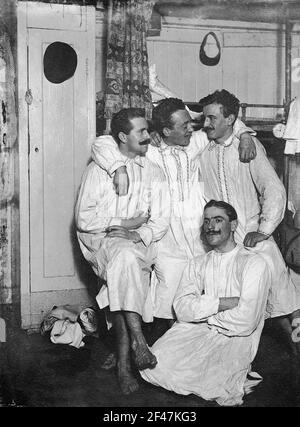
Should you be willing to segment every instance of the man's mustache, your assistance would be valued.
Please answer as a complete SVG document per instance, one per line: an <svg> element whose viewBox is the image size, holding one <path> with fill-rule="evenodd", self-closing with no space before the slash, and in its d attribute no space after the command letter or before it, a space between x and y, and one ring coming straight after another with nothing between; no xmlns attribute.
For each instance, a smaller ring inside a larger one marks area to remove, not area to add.
<svg viewBox="0 0 300 427"><path fill-rule="evenodd" d="M149 139L139 142L139 145L149 145L151 141L152 140Z"/></svg>
<svg viewBox="0 0 300 427"><path fill-rule="evenodd" d="M204 126L203 131L207 133L209 131L214 130L214 128L210 127L205 127Z"/></svg>

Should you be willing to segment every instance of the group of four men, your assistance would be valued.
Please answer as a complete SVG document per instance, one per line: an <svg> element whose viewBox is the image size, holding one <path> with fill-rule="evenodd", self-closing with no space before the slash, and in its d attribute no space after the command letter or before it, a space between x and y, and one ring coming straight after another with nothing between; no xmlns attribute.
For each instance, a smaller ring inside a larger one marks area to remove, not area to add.
<svg viewBox="0 0 300 427"><path fill-rule="evenodd" d="M193 393L224 405L240 404L249 383L248 377L251 363L255 356L265 317L279 317L289 335L292 331L288 316L300 308L300 294L290 277L282 256L271 235L283 218L286 202L285 189L268 160L262 146L238 118L239 102L237 98L225 90L217 91L200 101L205 118L204 128L194 132L191 117L183 102L175 98L163 99L152 111L152 125L162 140L158 147L151 145L147 122L142 111L134 108L124 109L114 115L111 124L111 135L97 138L92 147L92 161L84 173L76 206L76 220L81 250L97 275L106 281L96 298L100 308L109 307L109 315L116 331L118 380L123 393L128 394L138 389L138 381L132 371L132 361L145 380L182 394ZM150 349L142 332L142 322L152 322L153 318L166 319L170 328Z"/></svg>

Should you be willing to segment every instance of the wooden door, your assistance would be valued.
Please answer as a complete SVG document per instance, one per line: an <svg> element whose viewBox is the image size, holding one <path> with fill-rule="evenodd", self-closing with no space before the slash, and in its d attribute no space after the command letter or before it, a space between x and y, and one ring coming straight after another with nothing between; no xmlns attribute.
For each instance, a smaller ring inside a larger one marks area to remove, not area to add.
<svg viewBox="0 0 300 427"><path fill-rule="evenodd" d="M86 40L81 34L71 31L56 31L36 29L29 29L29 85L33 98L33 102L29 110L30 156L29 172L30 188L30 240L31 262L31 291L57 290L69 288L74 289L82 287L74 261L74 235L73 218L75 198L81 175L90 155L90 147L88 143L87 114L87 74L86 70L87 58ZM76 53L78 61L74 76L61 83L52 83L45 77L43 65L44 54L47 47L57 41L65 43L73 48Z"/></svg>
<svg viewBox="0 0 300 427"><path fill-rule="evenodd" d="M95 134L95 29L93 24L88 26L87 14L91 19L91 8L77 6L40 4L28 2L25 6L20 4L20 12L26 13L26 20L23 18L27 50L27 70L19 70L20 82L25 82L24 75L26 71L27 85L25 99L28 104L26 114L27 119L28 173L25 177L25 134L25 109L20 108L21 193L21 283L23 325L34 325L38 323L46 310L51 309L51 304L79 303L83 300L89 301L82 295L87 295L86 276L86 267L77 242L74 224L74 206L82 174L90 158L90 146ZM57 58L62 58L56 51L58 45L63 46L73 53L73 73L61 73L66 70L69 62L65 56L62 61L66 61L66 66L59 70ZM52 69L56 69L57 80L52 79ZM28 197L28 215L25 211L26 204L26 192ZM29 263L28 274L25 266L27 255ZM53 54L49 61L49 48ZM26 218L28 218L28 227L26 235ZM24 183L27 178L29 187Z"/></svg>

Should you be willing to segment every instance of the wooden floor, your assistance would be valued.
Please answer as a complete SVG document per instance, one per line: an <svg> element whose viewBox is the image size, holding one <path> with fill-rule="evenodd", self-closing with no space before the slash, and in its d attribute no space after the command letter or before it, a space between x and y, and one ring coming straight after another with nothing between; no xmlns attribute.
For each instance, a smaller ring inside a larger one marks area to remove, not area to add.
<svg viewBox="0 0 300 427"><path fill-rule="evenodd" d="M36 334L29 335L24 331L16 330L9 333L9 341L4 346L0 347L1 376L0 406L51 407L119 407L165 407L172 408L218 406L214 403L205 401L193 395L185 397L148 384L141 380L139 391L129 396L122 395L119 389L114 370L106 371L101 369L100 365L109 353L113 340L105 334L99 338L87 338L85 347L78 350L66 345L55 345L50 342L49 337ZM287 350L286 346L273 326L267 322L262 337L257 356L253 364L253 369L262 375L264 379L254 392L245 398L244 407L293 407L300 406L299 394L300 390L298 377L300 373L299 367Z"/></svg>

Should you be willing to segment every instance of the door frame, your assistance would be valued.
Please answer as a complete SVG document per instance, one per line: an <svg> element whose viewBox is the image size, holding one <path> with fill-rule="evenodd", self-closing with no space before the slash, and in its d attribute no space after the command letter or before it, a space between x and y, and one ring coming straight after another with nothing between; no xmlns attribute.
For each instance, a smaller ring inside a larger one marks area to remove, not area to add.
<svg viewBox="0 0 300 427"><path fill-rule="evenodd" d="M61 304L69 303L83 305L88 302L86 289L73 290L37 292L31 293L30 260L30 241L29 164L29 106L25 100L28 87L28 28L65 29L64 23L68 13L78 15L78 20L85 18L88 37L88 57L92 59L87 69L89 73L88 80L89 105L88 124L88 142L90 146L95 137L95 40L96 36L95 29L95 6L84 6L60 4L52 4L26 1L17 3L17 44L18 80L18 114L19 166L20 240L20 261L21 327L25 329L37 329L40 325L40 320L44 313L41 309L45 304L49 307L57 303L58 298ZM63 15L59 13L63 10Z"/></svg>

